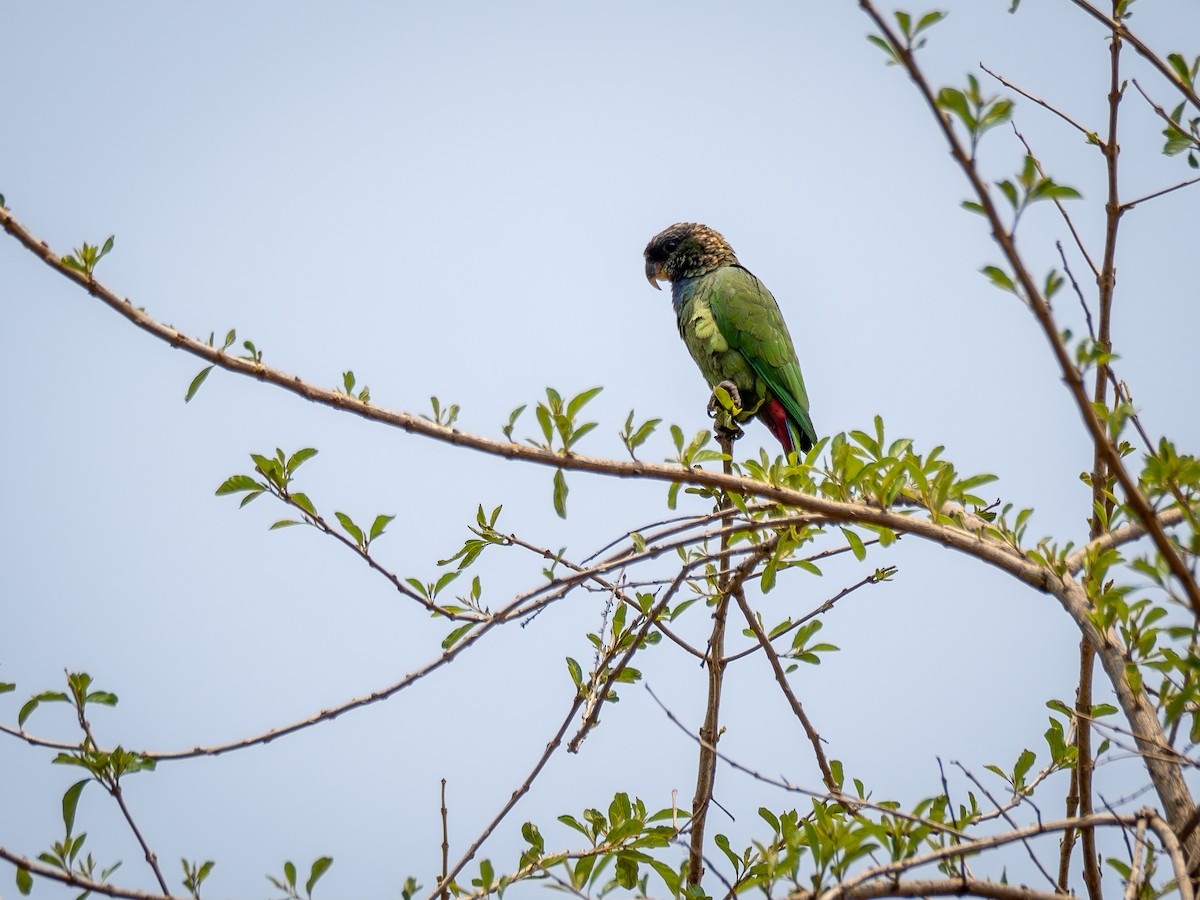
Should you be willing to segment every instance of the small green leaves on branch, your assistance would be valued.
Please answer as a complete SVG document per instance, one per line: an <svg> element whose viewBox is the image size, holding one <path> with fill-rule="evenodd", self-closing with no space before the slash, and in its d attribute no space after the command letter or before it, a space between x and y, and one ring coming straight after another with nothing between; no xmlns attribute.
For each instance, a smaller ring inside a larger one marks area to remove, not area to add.
<svg viewBox="0 0 1200 900"><path fill-rule="evenodd" d="M900 35L904 42L904 50L911 53L920 49L926 44L926 38L921 35L929 28L946 17L947 13L942 11L930 11L914 19L912 14L902 11L895 11L894 14ZM883 37L876 35L868 35L867 39L884 51L888 58L888 65L898 65L902 61L899 52Z"/></svg>
<svg viewBox="0 0 1200 900"><path fill-rule="evenodd" d="M79 857L87 835L83 833L73 837L68 833L62 840L53 843L50 851L40 853L37 858L43 863L80 878L105 884L108 879L121 865L119 861L96 872L97 863L90 852L84 857ZM32 876L27 870L18 869L17 878L17 885L22 894L28 895L32 888Z"/></svg>
<svg viewBox="0 0 1200 900"><path fill-rule="evenodd" d="M298 892L297 883L297 872L295 864L289 861L284 864L282 879L267 875L267 879L279 890L284 892L284 900L300 900L301 896ZM333 862L332 857L325 856L314 861L311 867L309 877L304 888L305 892L303 896L311 900L313 890L317 882L330 867Z"/></svg>
<svg viewBox="0 0 1200 900"><path fill-rule="evenodd" d="M18 726L22 727L35 710L43 703L52 702L69 702L82 716L86 705L91 704L115 706L119 700L116 695L107 691L94 691L90 689L92 681L91 676L86 673L68 673L69 693L54 691L46 691L33 696L22 708L18 715Z"/></svg>
<svg viewBox="0 0 1200 900"><path fill-rule="evenodd" d="M720 452L704 449L711 440L711 432L707 429L699 431L685 446L685 437L681 427L672 424L670 430L677 455L668 457L666 461L678 463L682 468L698 467L701 463L722 460L723 456ZM668 506L675 510L679 491L683 487L681 483L675 482L670 485L668 492ZM704 496L713 496L712 489L697 487L689 487L686 492Z"/></svg>
<svg viewBox="0 0 1200 900"><path fill-rule="evenodd" d="M1194 169L1200 168L1200 158L1196 155L1200 147L1200 116L1194 117L1185 121L1183 117L1186 103L1181 103L1170 113L1170 123L1163 132L1166 142L1162 152L1167 155L1176 155L1186 151L1188 164ZM1182 82L1195 89L1200 68L1200 56L1195 57L1190 65L1181 54L1173 53L1167 56L1167 63Z"/></svg>
<svg viewBox="0 0 1200 900"><path fill-rule="evenodd" d="M215 366L209 365L201 370L192 380L185 396L185 402L190 402ZM236 329L230 329L227 333L221 348L222 352L228 349L236 339ZM211 347L215 347L215 332L210 332L207 344Z"/></svg>
<svg viewBox="0 0 1200 900"><path fill-rule="evenodd" d="M540 449L552 450L557 442L562 453L570 453L574 445L597 426L596 422L577 423L578 414L586 404L602 391L601 386L586 390L566 401L555 389L547 387L546 392L546 402L539 402L535 412L545 442L529 439L529 444ZM510 421L511 425L521 410L517 410Z"/></svg>
<svg viewBox="0 0 1200 900"><path fill-rule="evenodd" d="M355 394L356 379L353 370L348 370L343 373L343 382L339 392L344 394L363 403L370 403L370 387L365 385Z"/></svg>
<svg viewBox="0 0 1200 900"><path fill-rule="evenodd" d="M429 416L422 414L422 418L444 427L451 428L459 416L460 408L459 404L451 404L447 407L443 407L438 397L432 395L430 399L433 416Z"/></svg>
<svg viewBox="0 0 1200 900"><path fill-rule="evenodd" d="M183 883L185 888L194 899L199 900L200 887L215 866L215 862L211 860L201 863L183 858L181 861L184 874Z"/></svg>
<svg viewBox="0 0 1200 900"><path fill-rule="evenodd" d="M984 267L979 271L995 286L1020 298L1020 293L1012 277L1000 267L993 265L989 265Z"/></svg>
<svg viewBox="0 0 1200 900"><path fill-rule="evenodd" d="M353 521L349 515L341 512L335 512L335 515L342 527L364 554L368 553L371 543L385 532L387 525L396 518L395 515L377 515L369 530L365 531ZM284 527L279 522L274 527ZM301 524L295 522L291 524Z"/></svg>
<svg viewBox="0 0 1200 900"><path fill-rule="evenodd" d="M1044 200L1054 200L1079 199L1082 195L1074 188L1058 184L1040 173L1037 161L1032 155L1026 155L1023 165L1015 180L1007 179L996 182L997 186L1013 208L1014 213L1011 230L1015 231L1020 217L1030 204Z"/></svg>
<svg viewBox="0 0 1200 900"><path fill-rule="evenodd" d="M110 235L101 247L94 246L84 242L81 247L74 249L73 253L62 257L61 262L64 268L80 272L90 280L98 262L112 250L114 242L114 236Z"/></svg>
<svg viewBox="0 0 1200 900"><path fill-rule="evenodd" d="M635 411L631 410L628 416L623 429L618 433L631 457L636 460L635 450L648 439L662 420L657 418L647 420L635 427L634 422Z"/></svg>
<svg viewBox="0 0 1200 900"><path fill-rule="evenodd" d="M565 880L574 891L588 895L593 889L599 897L618 887L628 891L640 889L638 894L645 895L646 890L640 866L648 866L661 878L672 896L679 896L683 885L679 871L642 851L667 847L678 831L668 823L686 815L667 808L648 815L644 802L636 798L631 801L627 793L616 793L606 813L597 809L586 809L579 818L566 814L558 816L558 821L583 835L593 849L587 854L561 854L543 857L544 847L526 835L531 845L522 858L537 856L542 870L561 868L565 874ZM611 888L599 880L611 864L613 875Z"/></svg>
<svg viewBox="0 0 1200 900"><path fill-rule="evenodd" d="M977 77L968 74L966 91L950 87L942 88L937 98L939 108L957 118L967 132L970 139L970 155L974 156L980 139L986 131L1011 119L1013 104L1012 99L997 97L983 97Z"/></svg>
<svg viewBox="0 0 1200 900"><path fill-rule="evenodd" d="M506 425L502 427L502 432L507 440L512 441L513 430L518 419L527 407L527 405L523 404L513 410Z"/></svg>
<svg viewBox="0 0 1200 900"><path fill-rule="evenodd" d="M511 541L495 529L495 525L504 506L497 506L488 515L480 504L477 508L476 525L467 529L478 537L467 540L461 549L452 556L437 561L438 566L444 566L456 561L460 572L473 564L487 546L499 544L507 546Z"/></svg>
<svg viewBox="0 0 1200 900"><path fill-rule="evenodd" d="M287 457L282 450L277 448L274 458L258 454L250 454L257 472L266 481L260 481L249 475L240 474L231 476L216 489L216 496L223 496L241 493L245 494L240 504L242 508L263 493L268 492L300 510L309 524L313 524L318 515L314 506L305 494L291 491L290 485L298 467L319 452L313 448L304 448ZM293 520L282 520L272 525L273 529L302 523Z"/></svg>

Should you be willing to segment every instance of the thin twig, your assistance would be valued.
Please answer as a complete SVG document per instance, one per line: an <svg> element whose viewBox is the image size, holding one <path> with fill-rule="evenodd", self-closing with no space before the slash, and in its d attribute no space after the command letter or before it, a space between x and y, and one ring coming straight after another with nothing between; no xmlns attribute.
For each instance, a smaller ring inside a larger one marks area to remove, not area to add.
<svg viewBox="0 0 1200 900"><path fill-rule="evenodd" d="M439 882L442 889L442 900L449 900L450 896L448 873L449 847L448 834L448 812L446 804L446 789L447 779L441 778L441 807L442 837L442 873Z"/></svg>
<svg viewBox="0 0 1200 900"><path fill-rule="evenodd" d="M873 803L866 799L851 797L840 792L819 791L794 784L784 779L771 777L752 768L713 748L716 757L730 767L758 781L791 793L796 793L822 801L837 803L847 809L868 809L890 816L927 827L933 832L951 835L968 842L975 839L951 825L903 812L893 807ZM701 741L694 730L681 721L648 684L644 687L672 724L697 743Z"/></svg>
<svg viewBox="0 0 1200 900"><path fill-rule="evenodd" d="M124 798L119 776L110 771L96 776L96 780L115 800L126 822L142 850L145 859L165 896L171 893L158 863L157 856L153 851L136 823ZM78 723L85 736L83 747L84 751L96 751L98 746L89 723L84 714L84 699L76 694L75 705Z"/></svg>
<svg viewBox="0 0 1200 900"><path fill-rule="evenodd" d="M1095 132L1081 125L1065 113L1046 101L1033 95L991 70L980 61L979 67L990 76L1007 87L1059 117L1086 137L1090 138L1097 145L1104 144Z"/></svg>
<svg viewBox="0 0 1200 900"><path fill-rule="evenodd" d="M747 602L744 591L738 586L733 589L733 595L739 606L748 625L757 639L770 665L776 681L784 695L794 715L800 723L811 745L826 788L831 792L840 791L823 750L821 739L791 688L777 652Z"/></svg>
<svg viewBox="0 0 1200 900"><path fill-rule="evenodd" d="M1077 248L1080 252L1092 271L1094 276L1099 280L1100 272L1087 250L1074 224L1066 207L1058 197L1052 198L1054 204L1069 230L1075 242ZM1029 158L1033 160L1035 166L1040 176L1045 178L1046 174L1039 159L1034 154L1029 143L1013 122L1012 130L1025 148ZM1089 327L1090 331L1090 314L1088 314Z"/></svg>
<svg viewBox="0 0 1200 900"><path fill-rule="evenodd" d="M873 573L858 582L843 589L810 612L793 622L786 628L770 637L772 641L789 633L806 622L833 609L834 605L840 600L864 586L881 583L878 573ZM757 652L760 647L751 647L725 657L724 661L725 665Z"/></svg>
<svg viewBox="0 0 1200 900"><path fill-rule="evenodd" d="M1017 823L1009 814L1007 809L1001 806L985 785L967 768L960 761L953 761L953 765L960 769L964 774L988 799L996 810L1000 813L1011 828L1015 829L1019 827ZM1028 839L1022 839L1022 843L1035 866L1039 870L1051 887L1061 891L1061 887L1058 887L1055 880L1045 868L1035 853Z"/></svg>
<svg viewBox="0 0 1200 900"><path fill-rule="evenodd" d="M561 745L566 732L583 702L583 698L577 694L555 734L547 744L527 777L454 865L444 873L443 878L438 887L428 896L426 900L435 900L474 856L517 803L530 789L533 783L554 753Z"/></svg>

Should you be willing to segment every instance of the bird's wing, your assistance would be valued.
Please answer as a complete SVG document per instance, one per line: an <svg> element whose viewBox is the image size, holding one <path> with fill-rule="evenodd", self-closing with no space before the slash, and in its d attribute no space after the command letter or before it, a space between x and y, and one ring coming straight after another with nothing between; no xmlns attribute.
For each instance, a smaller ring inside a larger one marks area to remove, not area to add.
<svg viewBox="0 0 1200 900"><path fill-rule="evenodd" d="M778 398L789 415L812 443L816 443L816 435L808 412L809 402L792 340L777 303L772 295L758 279L740 266L729 266L717 270L709 275L713 280L709 301L717 327L730 346L740 351L757 374Z"/></svg>

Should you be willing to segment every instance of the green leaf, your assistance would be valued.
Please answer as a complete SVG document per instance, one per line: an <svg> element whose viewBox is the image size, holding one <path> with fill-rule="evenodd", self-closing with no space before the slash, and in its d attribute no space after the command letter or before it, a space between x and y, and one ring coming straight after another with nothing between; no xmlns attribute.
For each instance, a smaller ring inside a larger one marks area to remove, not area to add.
<svg viewBox="0 0 1200 900"><path fill-rule="evenodd" d="M296 870L295 865L290 861L286 861L284 867L284 873L288 884L294 887L296 882Z"/></svg>
<svg viewBox="0 0 1200 900"><path fill-rule="evenodd" d="M373 541L383 534L388 524L397 517L394 515L381 515L376 517L370 529L369 536L369 540Z"/></svg>
<svg viewBox="0 0 1200 900"><path fill-rule="evenodd" d="M511 441L514 427L517 420L526 408L526 405L522 405L514 409L510 416L507 425L502 428L505 437Z"/></svg>
<svg viewBox="0 0 1200 900"><path fill-rule="evenodd" d="M1003 270L996 266L990 265L984 267L980 270L994 285L1004 290L1011 292L1016 293L1016 286L1009 276Z"/></svg>
<svg viewBox="0 0 1200 900"><path fill-rule="evenodd" d="M4 683L0 682L0 694L7 693L15 690L16 686L14 683Z"/></svg>
<svg viewBox="0 0 1200 900"><path fill-rule="evenodd" d="M562 469L557 469L555 473L553 484L553 501L555 510L560 518L566 518L566 500L568 493L568 488L563 471Z"/></svg>
<svg viewBox="0 0 1200 900"><path fill-rule="evenodd" d="M28 869L18 866L16 873L16 885L19 891L23 895L28 896L32 889L32 875ZM0 195L0 205L3 205L3 197Z"/></svg>
<svg viewBox="0 0 1200 900"><path fill-rule="evenodd" d="M294 493L290 495L291 502L313 517L318 516L315 508L305 493Z"/></svg>
<svg viewBox="0 0 1200 900"><path fill-rule="evenodd" d="M946 17L946 13L942 11L931 11L922 16L917 25L914 33L919 33Z"/></svg>
<svg viewBox="0 0 1200 900"><path fill-rule="evenodd" d="M595 387L577 395L568 403L566 413L569 418L573 418L581 408L602 391L603 387Z"/></svg>
<svg viewBox="0 0 1200 900"><path fill-rule="evenodd" d="M1025 749L1020 755L1014 769L1013 775L1015 783L1023 783L1024 777L1029 771L1036 759L1036 755L1031 750Z"/></svg>
<svg viewBox="0 0 1200 900"><path fill-rule="evenodd" d="M309 447L300 449L291 455L288 460L285 467L286 471L289 475L295 472L303 463L317 455L319 451L317 449Z"/></svg>
<svg viewBox="0 0 1200 900"><path fill-rule="evenodd" d="M364 536L362 531L347 514L340 512L335 512L335 516L341 524L343 528L354 540L360 548L364 546Z"/></svg>
<svg viewBox="0 0 1200 900"><path fill-rule="evenodd" d="M255 491L260 492L264 490L264 486L249 476L245 475L233 475L220 485L215 492L217 496L222 496L245 491Z"/></svg>
<svg viewBox="0 0 1200 900"><path fill-rule="evenodd" d="M80 781L68 788L63 797L62 808L65 831L68 836L72 834L79 799L83 788L88 784L90 779Z"/></svg>
<svg viewBox="0 0 1200 900"><path fill-rule="evenodd" d="M270 526L269 530L276 530L288 527L305 524L297 520L283 519L277 521Z"/></svg>
<svg viewBox="0 0 1200 900"><path fill-rule="evenodd" d="M191 382L185 396L185 402L189 402L193 398L212 370L214 366L210 365L199 372Z"/></svg>
<svg viewBox="0 0 1200 900"><path fill-rule="evenodd" d="M888 41L881 37L876 35L867 35L867 40L884 51L889 58L887 62L888 65L896 65L900 64L901 60L900 56Z"/></svg>
<svg viewBox="0 0 1200 900"><path fill-rule="evenodd" d="M42 702L69 702L69 698L65 693L59 692L43 692L33 697L23 706L18 715L18 727L23 729L23 725Z"/></svg>
<svg viewBox="0 0 1200 900"><path fill-rule="evenodd" d="M567 656L566 661L569 672L574 683L578 687L582 685L583 677L582 666L574 659Z"/></svg>
<svg viewBox="0 0 1200 900"><path fill-rule="evenodd" d="M853 554L858 561L864 561L866 554L866 550L862 539L854 532L846 528L840 528L849 545Z"/></svg>
<svg viewBox="0 0 1200 900"><path fill-rule="evenodd" d="M956 88L941 88L937 98L937 104L940 108L956 115L970 132L974 132L977 126L977 122L972 114L965 95Z"/></svg>
<svg viewBox="0 0 1200 900"><path fill-rule="evenodd" d="M1134 693L1139 693L1142 688L1142 678L1141 673L1136 664L1131 663L1127 663L1125 667L1125 675L1130 687Z"/></svg>
<svg viewBox="0 0 1200 900"><path fill-rule="evenodd" d="M310 871L310 875L305 888L307 894L311 896L312 891L315 885L324 873L329 869L333 862L333 857L325 856L320 858L313 863Z"/></svg>
<svg viewBox="0 0 1200 900"><path fill-rule="evenodd" d="M474 627L474 623L468 623L452 630L446 638L442 642L440 647L444 650L449 650L468 632Z"/></svg>
<svg viewBox="0 0 1200 900"><path fill-rule="evenodd" d="M535 411L537 419L542 430L545 440L549 445L552 441L553 435L553 423L549 409L544 404L539 404Z"/></svg>
<svg viewBox="0 0 1200 900"><path fill-rule="evenodd" d="M1006 179L996 183L1006 198L1007 198L1014 209L1019 208L1019 199L1017 190L1014 184L1010 181Z"/></svg>

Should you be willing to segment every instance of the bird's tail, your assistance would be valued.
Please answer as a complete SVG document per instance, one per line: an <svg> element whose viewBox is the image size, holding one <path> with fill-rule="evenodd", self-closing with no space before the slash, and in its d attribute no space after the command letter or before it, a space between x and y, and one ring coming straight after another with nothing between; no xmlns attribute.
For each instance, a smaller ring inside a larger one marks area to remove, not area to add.
<svg viewBox="0 0 1200 900"><path fill-rule="evenodd" d="M804 429L788 416L785 408L776 398L770 398L759 411L759 417L766 425L776 439L780 441L786 455L795 450L804 452L812 448L814 442Z"/></svg>

